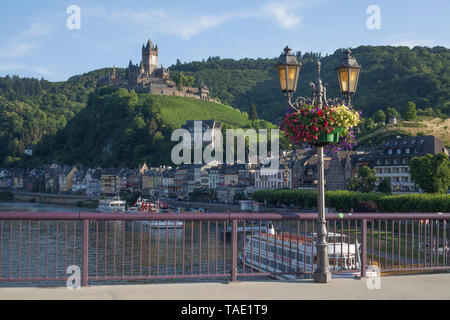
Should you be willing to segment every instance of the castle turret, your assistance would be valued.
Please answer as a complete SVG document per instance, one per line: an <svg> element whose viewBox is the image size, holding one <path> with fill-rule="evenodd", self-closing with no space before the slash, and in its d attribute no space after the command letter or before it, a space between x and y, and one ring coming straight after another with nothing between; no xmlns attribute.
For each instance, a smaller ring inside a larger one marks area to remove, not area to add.
<svg viewBox="0 0 450 320"><path fill-rule="evenodd" d="M205 100L209 100L209 91L208 87L204 84L203 77L201 80L201 84L199 88L200 99Z"/></svg>
<svg viewBox="0 0 450 320"><path fill-rule="evenodd" d="M146 46L142 48L142 62L144 69L144 74L148 76L152 75L155 70L157 69L158 57L158 48L153 46L151 39L149 39Z"/></svg>

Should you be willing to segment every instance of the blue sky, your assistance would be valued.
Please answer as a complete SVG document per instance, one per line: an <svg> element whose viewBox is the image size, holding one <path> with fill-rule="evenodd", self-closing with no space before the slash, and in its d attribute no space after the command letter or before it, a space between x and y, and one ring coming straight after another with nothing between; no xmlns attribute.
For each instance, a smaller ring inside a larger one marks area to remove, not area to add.
<svg viewBox="0 0 450 320"><path fill-rule="evenodd" d="M32 1L26 0L2 1L0 7L0 76L16 74L22 77L44 78L53 81L65 80L70 76L113 65L125 67L131 58L135 64L140 61L140 48L149 37L159 46L159 63L168 67L179 59L184 62L206 59L210 56L219 56L223 58L265 58L278 56L286 43L295 50L331 53L340 48L367 45L445 46L450 48L450 0L411 1L399 0L348 0L344 1L328 0L237 0L218 1L212 0L166 1L142 0L129 1L109 0ZM81 29L69 30L65 24L70 15L66 11L70 5L77 5L81 11ZM378 5L381 15L381 29L367 29L366 22L370 15L366 11L370 5Z"/></svg>

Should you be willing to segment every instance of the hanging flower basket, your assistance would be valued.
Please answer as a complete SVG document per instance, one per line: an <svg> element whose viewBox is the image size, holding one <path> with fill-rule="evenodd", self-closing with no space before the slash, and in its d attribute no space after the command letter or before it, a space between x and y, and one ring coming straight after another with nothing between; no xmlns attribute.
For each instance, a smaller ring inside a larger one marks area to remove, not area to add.
<svg viewBox="0 0 450 320"><path fill-rule="evenodd" d="M336 128L330 133L321 134L319 135L317 140L313 141L310 141L311 144L320 143L338 143L340 134L343 130L342 128Z"/></svg>
<svg viewBox="0 0 450 320"><path fill-rule="evenodd" d="M294 143L308 143L314 145L335 145L343 144L343 146L350 146L349 139L355 139L351 129L360 122L360 114L356 111L343 104L335 106L324 106L302 105L298 111L289 112L285 115L283 123L281 127L287 137Z"/></svg>

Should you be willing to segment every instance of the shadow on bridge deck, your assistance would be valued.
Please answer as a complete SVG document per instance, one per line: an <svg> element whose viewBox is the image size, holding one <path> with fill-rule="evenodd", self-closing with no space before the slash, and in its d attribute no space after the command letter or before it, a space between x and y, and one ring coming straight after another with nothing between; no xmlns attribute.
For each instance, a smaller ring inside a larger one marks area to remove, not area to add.
<svg viewBox="0 0 450 320"><path fill-rule="evenodd" d="M192 300L282 300L321 299L342 299L346 300L377 299L450 299L450 273L443 274L411 275L380 277L378 283L371 279L334 279L330 284L316 284L311 280L284 281L280 280L254 281L245 281L233 283L213 282L167 283L124 285L94 286L78 289L68 289L64 287L41 288L43 287L0 288L0 299L97 299L101 300L120 299L150 299L173 300L187 299Z"/></svg>

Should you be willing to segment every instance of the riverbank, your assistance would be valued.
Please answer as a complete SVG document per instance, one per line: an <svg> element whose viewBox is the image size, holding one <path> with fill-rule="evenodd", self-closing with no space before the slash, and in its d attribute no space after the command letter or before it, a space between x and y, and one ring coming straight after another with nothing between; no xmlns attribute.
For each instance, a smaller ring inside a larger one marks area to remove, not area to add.
<svg viewBox="0 0 450 320"><path fill-rule="evenodd" d="M78 204L83 203L83 206L90 206L94 207L94 203L97 202L98 204L98 198L85 196L81 196L58 194L38 193L28 192L24 192L12 191L12 200L27 202L32 202L52 204L71 205L75 206Z"/></svg>
<svg viewBox="0 0 450 320"><path fill-rule="evenodd" d="M57 204L52 204L31 202L19 201L0 201L0 211L19 211L42 212L96 212L95 208L83 207L79 207L71 205Z"/></svg>

